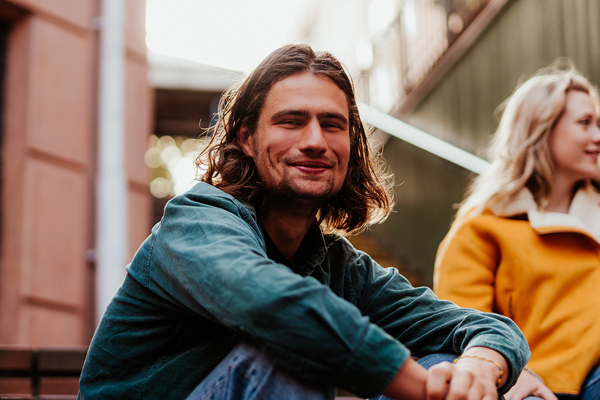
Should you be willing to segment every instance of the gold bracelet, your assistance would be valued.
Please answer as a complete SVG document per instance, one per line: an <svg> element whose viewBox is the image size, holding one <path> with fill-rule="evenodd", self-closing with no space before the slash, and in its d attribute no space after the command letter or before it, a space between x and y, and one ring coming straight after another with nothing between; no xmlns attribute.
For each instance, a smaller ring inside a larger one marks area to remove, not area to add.
<svg viewBox="0 0 600 400"><path fill-rule="evenodd" d="M499 370L499 377L496 383L496 387L500 387L499 386L502 380L503 372L503 371L500 365L495 361L491 359L484 357L476 355L461 355L454 360L454 363L457 363L460 359L465 358L472 358L482 360L493 363Z"/></svg>

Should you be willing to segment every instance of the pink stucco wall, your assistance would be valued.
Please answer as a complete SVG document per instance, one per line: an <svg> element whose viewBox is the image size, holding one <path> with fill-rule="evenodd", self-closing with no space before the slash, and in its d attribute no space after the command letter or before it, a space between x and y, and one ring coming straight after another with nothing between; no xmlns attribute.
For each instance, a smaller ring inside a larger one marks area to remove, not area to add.
<svg viewBox="0 0 600 400"><path fill-rule="evenodd" d="M88 343L93 331L93 265L86 258L87 251L94 246L94 189L96 142L98 35L93 23L100 10L100 0L0 0L23 10L22 14L11 17L7 58L3 155L0 279L0 344L53 345L79 345ZM129 186L129 227L132 252L149 232L150 200L146 184L148 171L142 159L151 129L152 92L146 80L145 36L144 25L145 0L127 0L126 105L126 170Z"/></svg>

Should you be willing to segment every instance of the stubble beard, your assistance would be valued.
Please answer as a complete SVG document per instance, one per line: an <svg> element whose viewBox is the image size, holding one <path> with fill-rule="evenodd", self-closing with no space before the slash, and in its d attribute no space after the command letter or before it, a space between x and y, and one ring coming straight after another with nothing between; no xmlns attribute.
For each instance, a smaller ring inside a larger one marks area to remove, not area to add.
<svg viewBox="0 0 600 400"><path fill-rule="evenodd" d="M314 215L322 206L325 202L336 194L334 186L334 177L329 177L326 181L322 181L317 177L303 177L300 179L289 176L289 174L285 174L282 179L277 185L267 188L268 200L271 209L274 207L289 214L307 216ZM319 191L312 190L310 187L302 187L305 185L311 186L318 185L322 187ZM316 181L311 183L310 181Z"/></svg>

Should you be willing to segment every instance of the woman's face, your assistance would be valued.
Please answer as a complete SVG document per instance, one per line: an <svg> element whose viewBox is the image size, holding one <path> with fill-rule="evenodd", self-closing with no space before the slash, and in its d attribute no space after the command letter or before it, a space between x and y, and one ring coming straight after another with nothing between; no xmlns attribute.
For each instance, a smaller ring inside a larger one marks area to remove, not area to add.
<svg viewBox="0 0 600 400"><path fill-rule="evenodd" d="M555 169L555 182L560 179L565 183L573 184L585 179L598 178L600 171L598 165L598 156L600 152L600 130L598 126L598 115L591 97L585 92L573 90L567 93L566 106L563 114L557 122L549 137L549 146Z"/></svg>

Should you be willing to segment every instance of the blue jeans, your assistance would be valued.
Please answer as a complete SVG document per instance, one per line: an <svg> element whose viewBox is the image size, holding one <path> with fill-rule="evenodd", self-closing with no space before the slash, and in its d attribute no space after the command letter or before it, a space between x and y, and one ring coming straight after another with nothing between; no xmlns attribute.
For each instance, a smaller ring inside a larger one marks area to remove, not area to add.
<svg viewBox="0 0 600 400"><path fill-rule="evenodd" d="M228 355L194 390L187 398L187 400L268 400L272 399L301 400L333 400L335 396L335 388L328 385L299 380L288 375L276 369L270 361L257 349L252 345L242 342L228 354ZM418 363L427 369L434 365L444 361L452 362L457 356L444 354L434 354L419 359ZM372 400L390 400L382 395Z"/></svg>
<svg viewBox="0 0 600 400"><path fill-rule="evenodd" d="M224 360L201 382L187 398L187 400L268 400L272 399L301 400L332 400L335 396L335 388L332 386L305 381L294 378L275 368L271 362L256 348L248 343L243 342L232 350Z"/></svg>
<svg viewBox="0 0 600 400"><path fill-rule="evenodd" d="M600 367L596 367L588 376L582 387L581 400L593 400L600 399Z"/></svg>

